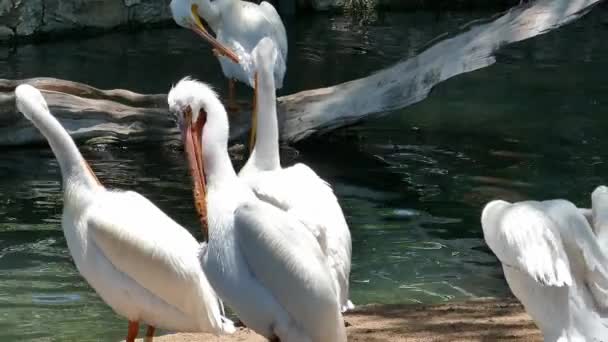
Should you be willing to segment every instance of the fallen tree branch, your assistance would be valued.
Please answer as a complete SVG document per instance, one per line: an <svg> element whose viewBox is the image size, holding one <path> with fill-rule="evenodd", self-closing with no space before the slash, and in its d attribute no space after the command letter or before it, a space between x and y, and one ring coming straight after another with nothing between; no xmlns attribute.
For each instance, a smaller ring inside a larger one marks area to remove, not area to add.
<svg viewBox="0 0 608 342"><path fill-rule="evenodd" d="M564 25L582 16L601 0L540 0L514 8L491 21L467 26L461 32L438 41L417 56L402 61L367 77L330 87L304 91L278 98L279 121L282 139L287 142L296 142L316 134L320 134L404 107L423 100L435 85L454 76L486 67L495 63L494 53L503 46L542 34ZM0 145L18 145L44 142L42 138L29 122L15 111L13 90L18 84L29 83L42 89L52 111L76 140L89 142L133 141L146 140L172 140L177 138L178 133L172 118L168 113L165 94L145 95L125 90L102 90L80 83L49 78L37 78L22 80L0 80ZM238 137L249 129L249 112L231 116L231 137Z"/></svg>

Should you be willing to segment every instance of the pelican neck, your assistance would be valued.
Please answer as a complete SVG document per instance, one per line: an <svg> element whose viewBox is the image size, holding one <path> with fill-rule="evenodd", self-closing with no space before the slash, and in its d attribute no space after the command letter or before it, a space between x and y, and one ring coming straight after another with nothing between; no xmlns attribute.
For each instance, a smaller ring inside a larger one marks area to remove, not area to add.
<svg viewBox="0 0 608 342"><path fill-rule="evenodd" d="M209 115L207 122L203 129L201 138L202 158L203 158L205 179L208 186L212 187L225 182L231 182L238 179L228 153L228 132L229 132L227 115L224 110L218 111L213 115Z"/></svg>
<svg viewBox="0 0 608 342"><path fill-rule="evenodd" d="M56 118L49 111L41 111L32 115L31 121L39 130L46 139L50 146L57 160L61 170L64 187L65 188L72 183L78 184L87 188L96 188L100 184L82 156L75 143L68 133Z"/></svg>
<svg viewBox="0 0 608 342"><path fill-rule="evenodd" d="M258 118L256 127L257 131L255 145L247 164L253 163L252 166L259 170L266 171L280 170L279 142L279 133L276 106L275 82L272 69L264 65L258 69L257 79L258 92L256 101Z"/></svg>

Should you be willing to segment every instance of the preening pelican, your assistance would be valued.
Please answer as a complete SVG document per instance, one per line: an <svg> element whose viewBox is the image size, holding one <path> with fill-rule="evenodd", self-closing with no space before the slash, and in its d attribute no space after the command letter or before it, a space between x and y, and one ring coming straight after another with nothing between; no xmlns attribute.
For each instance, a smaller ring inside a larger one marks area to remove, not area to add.
<svg viewBox="0 0 608 342"><path fill-rule="evenodd" d="M286 31L280 16L274 7L269 2L263 1L259 4L240 0L172 0L170 5L174 20L181 26L193 30L201 35L205 32L205 39L209 40L209 36L202 23L203 19L215 33L219 43L235 52L239 57L239 62L227 57L219 51L216 52L224 74L229 80L229 106L235 106L234 81L236 80L245 83L254 88L254 69L252 51L262 38L267 37L274 41L280 52L273 70L276 87L281 89L286 69L287 55L288 49ZM213 43L215 50L219 47Z"/></svg>
<svg viewBox="0 0 608 342"><path fill-rule="evenodd" d="M279 137L276 107L276 98L272 68L279 53L271 39L263 38L252 53L255 66L257 70L258 96L256 103L259 116L257 122L257 137L250 157L239 173L239 177L250 187L259 199L298 217L317 238L327 258L337 290L338 299L343 311L355 307L348 299L352 244L350 232L340 205L329 184L322 179L307 165L300 163L287 168L281 168L279 152Z"/></svg>
<svg viewBox="0 0 608 342"><path fill-rule="evenodd" d="M263 1L259 4L241 0L172 0L170 5L174 19L180 26L191 29L209 41L209 36L202 23L203 19L216 34L217 40L225 49L217 50L217 44L212 42L215 54L219 60L224 74L228 79L229 93L227 106L229 110L238 110L235 98L235 80L245 83L254 89L253 105L255 110L258 89L254 79L255 69L252 52L258 43L265 37L271 39L280 50L272 68L276 87L278 89L282 88L286 67L288 48L286 31L280 16L276 10L269 2ZM255 129L256 113L254 109L252 116L252 142L256 134ZM238 62L225 53L226 49L233 51L238 55Z"/></svg>
<svg viewBox="0 0 608 342"><path fill-rule="evenodd" d="M485 240L502 264L505 277L513 294L519 299L543 333L545 341L605 341L608 336L608 258L583 213L570 202L563 200L553 200L540 202L529 201L512 204L504 201L492 201L484 208L481 219Z"/></svg>
<svg viewBox="0 0 608 342"><path fill-rule="evenodd" d="M183 79L169 92L168 100L170 109L177 116L194 185L195 204L203 220L208 222L208 247L201 255L201 263L210 282L220 297L232 308L247 327L268 338L278 338L281 342L294 341L337 342L346 341L345 329L333 282L325 257L315 238L296 217L258 199L245 183L237 177L228 154L228 131L229 127L227 114L216 94L206 85L190 79Z"/></svg>
<svg viewBox="0 0 608 342"><path fill-rule="evenodd" d="M133 341L137 337L139 322L149 324L147 337L152 338L155 327L181 331L203 331L217 334L234 332L234 325L220 314L220 302L203 272L198 257L200 251L205 249L205 245L200 246L189 232L171 219L147 199L136 192L109 191L102 186L78 150L72 139L50 112L44 98L38 90L28 85L21 85L15 90L17 107L40 131L47 139L60 165L63 180L64 202L62 225L67 244L78 270L104 301L118 314L129 320L127 341Z"/></svg>

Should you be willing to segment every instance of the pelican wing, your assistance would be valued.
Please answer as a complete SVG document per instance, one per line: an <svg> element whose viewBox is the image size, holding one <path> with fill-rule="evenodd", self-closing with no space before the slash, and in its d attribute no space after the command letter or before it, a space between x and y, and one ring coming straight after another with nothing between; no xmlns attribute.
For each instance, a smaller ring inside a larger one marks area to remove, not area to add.
<svg viewBox="0 0 608 342"><path fill-rule="evenodd" d="M593 213L592 209L586 208L578 208L579 213L586 219L589 225L593 227L594 222L593 217Z"/></svg>
<svg viewBox="0 0 608 342"><path fill-rule="evenodd" d="M578 264L586 266L583 274L585 275L585 281L590 289L597 304L604 308L608 308L608 256L599 244L597 238L583 213L573 203L563 200L542 201L538 204L544 209L544 212L560 225L560 234L563 242L566 247L570 260L575 260L572 258L578 258Z"/></svg>
<svg viewBox="0 0 608 342"><path fill-rule="evenodd" d="M246 41L242 41L241 44L251 51L265 36L271 38L277 44L281 57L287 62L287 48L288 50L286 30L280 16L272 4L264 1L258 5L251 2L241 2L242 16L243 20L239 24L242 30L248 32L249 36Z"/></svg>
<svg viewBox="0 0 608 342"><path fill-rule="evenodd" d="M327 256L330 268L336 280L341 304L345 309L353 305L348 301L349 289L349 278L351 266L352 243L350 232L339 202L329 184L317 175L314 171L304 164L297 164L291 167L275 171L247 174L243 177L259 199L289 213L300 220L316 238L323 252Z"/></svg>
<svg viewBox="0 0 608 342"><path fill-rule="evenodd" d="M299 163L291 167L270 172L258 171L248 172L240 175L254 192L258 198L279 208L285 211L291 210L297 207L309 207L318 200L325 202L338 204L338 201L329 184L319 177L314 171L304 164Z"/></svg>
<svg viewBox="0 0 608 342"><path fill-rule="evenodd" d="M263 1L260 5L247 1L241 1L239 4L240 10L226 13L227 18L223 19L217 33L218 40L231 48L240 57L238 65L231 62L225 57L221 57L223 73L237 78L241 81L247 83L253 88L254 84L253 80L256 68L254 62L252 53L259 42L266 37L272 40L277 48L277 58L273 67L276 89L282 88L284 77L286 70L288 48L286 31L279 15L271 4Z"/></svg>
<svg viewBox="0 0 608 342"><path fill-rule="evenodd" d="M559 231L554 222L531 202L522 202L513 204L503 201L491 201L484 209L482 215L482 225L486 242L502 263L517 269L527 274L541 284L553 286L572 285L572 280L568 258L564 250Z"/></svg>
<svg viewBox="0 0 608 342"><path fill-rule="evenodd" d="M341 218L348 234L348 246L346 252L350 261L350 234L336 197L328 184L319 177L309 168L302 164L297 164L289 168L266 172L262 171L244 174L243 178L259 199L295 216L303 223L316 238L325 254L329 253L327 249L327 236L330 225Z"/></svg>
<svg viewBox="0 0 608 342"><path fill-rule="evenodd" d="M286 63L288 50L287 37L286 30L279 14L273 5L266 1L262 1L258 7L263 14L266 19L270 24L274 32L272 36L277 44L283 58Z"/></svg>
<svg viewBox="0 0 608 342"><path fill-rule="evenodd" d="M298 220L269 204L257 200L241 205L235 212L235 228L238 245L246 259L252 274L268 289L301 327L309 334L321 334L317 340L336 341L345 340L344 330L333 284L324 256L313 236L302 225Z"/></svg>
<svg viewBox="0 0 608 342"><path fill-rule="evenodd" d="M106 192L91 206L86 216L89 232L93 242L114 266L152 293L184 313L193 313L200 309L206 309L210 322L216 327L220 327L219 304L218 299L203 274L198 259L199 244L189 232L170 218L143 196L133 192ZM203 303L191 299L204 297Z"/></svg>

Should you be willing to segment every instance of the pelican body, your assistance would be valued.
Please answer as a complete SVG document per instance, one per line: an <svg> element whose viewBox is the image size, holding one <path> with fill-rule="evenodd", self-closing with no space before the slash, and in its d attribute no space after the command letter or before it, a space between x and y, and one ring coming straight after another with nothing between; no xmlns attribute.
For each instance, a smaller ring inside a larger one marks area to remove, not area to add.
<svg viewBox="0 0 608 342"><path fill-rule="evenodd" d="M258 107L257 134L252 152L248 160L239 173L239 177L250 187L259 199L298 217L317 239L330 267L331 274L336 286L338 299L343 311L354 308L348 297L352 245L350 231L339 203L329 184L322 179L307 165L300 163L284 169L280 164L278 126L276 108L276 97L272 67L280 54L271 39L264 38L253 51L254 63L257 71L258 95L256 103Z"/></svg>
<svg viewBox="0 0 608 342"><path fill-rule="evenodd" d="M263 38L271 39L278 48L279 52L272 67L275 85L277 89L282 88L285 75L288 49L286 31L281 19L274 7L269 3L264 1L257 5L253 3L240 0L221 0L225 4L218 4L222 17L214 29L210 21L210 25L217 34L217 40L239 55L240 59L238 64L223 56L218 56L224 75L229 78L233 78L254 88L255 65L254 61L253 50Z"/></svg>
<svg viewBox="0 0 608 342"><path fill-rule="evenodd" d="M583 213L570 202L563 200L540 201L529 201L512 204L504 201L492 201L484 208L481 219L485 240L502 264L505 277L512 292L521 302L542 332L545 341L604 341L608 336L608 258Z"/></svg>
<svg viewBox="0 0 608 342"><path fill-rule="evenodd" d="M233 323L220 315L220 302L204 274L197 257L202 248L188 231L174 221L143 196L135 192L107 190L98 180L78 150L72 139L50 112L44 99L38 90L28 85L21 85L15 90L17 107L40 131L47 139L59 163L63 177L64 199L62 226L69 250L80 273L103 300L119 315L129 319L129 330L126 341L133 341L137 334L139 322L149 324L148 337L152 337L155 327L181 331L198 331L218 334L234 332Z"/></svg>
<svg viewBox="0 0 608 342"><path fill-rule="evenodd" d="M335 290L325 258L315 238L297 218L278 208L259 200L245 183L237 177L228 154L228 122L227 113L214 92L207 85L185 78L170 91L168 100L171 111L177 115L184 142L184 147L193 179L195 203L198 211L207 222L208 244L200 260L211 284L221 298L231 307L246 326L269 339L276 338L285 342L294 341L337 342L346 341L345 330Z"/></svg>

